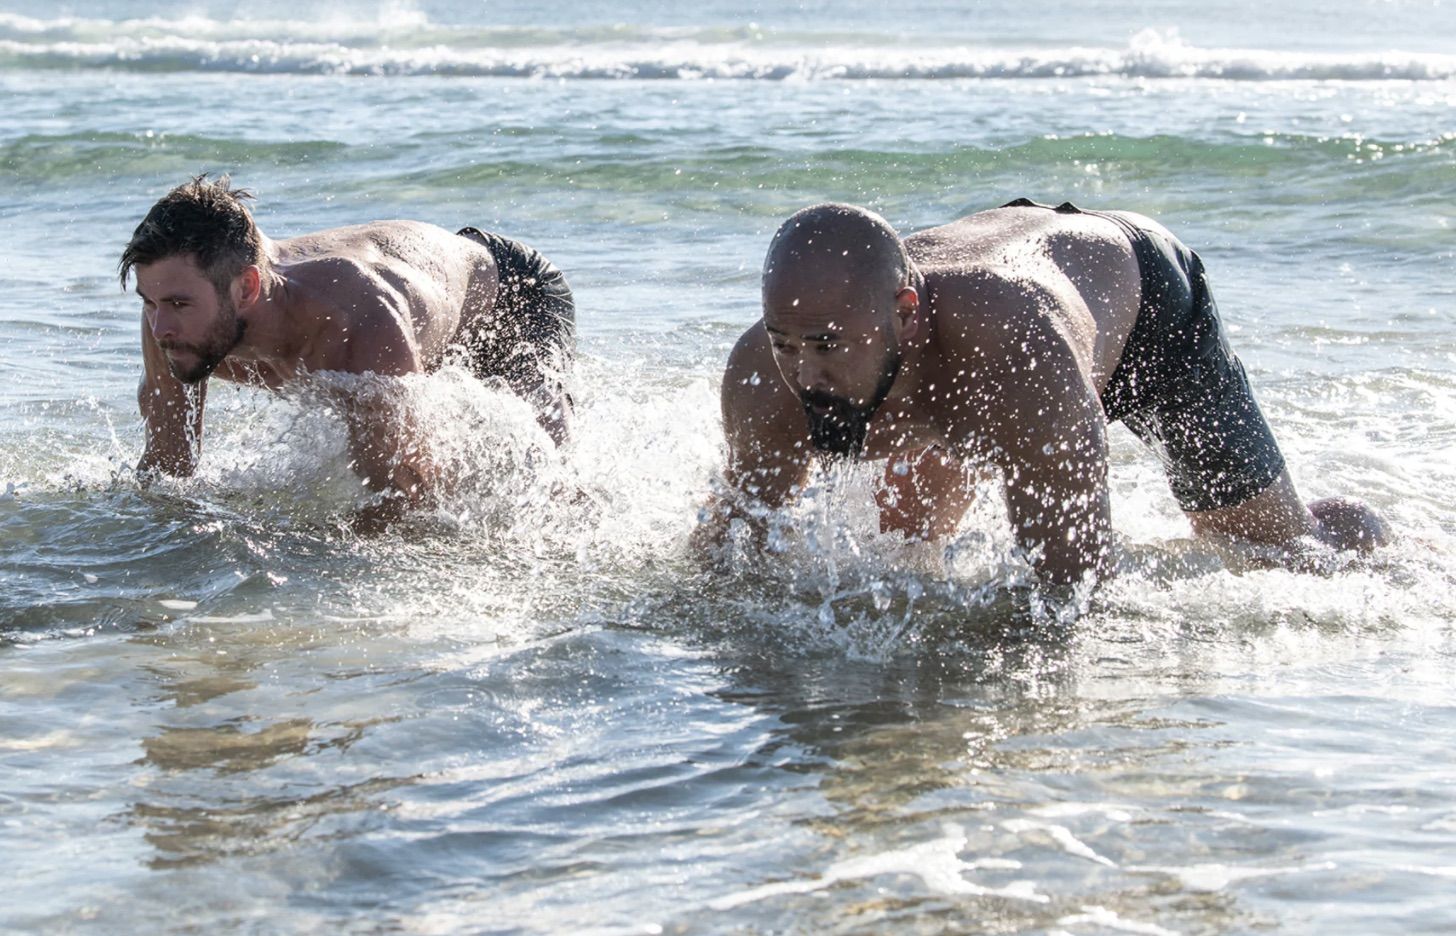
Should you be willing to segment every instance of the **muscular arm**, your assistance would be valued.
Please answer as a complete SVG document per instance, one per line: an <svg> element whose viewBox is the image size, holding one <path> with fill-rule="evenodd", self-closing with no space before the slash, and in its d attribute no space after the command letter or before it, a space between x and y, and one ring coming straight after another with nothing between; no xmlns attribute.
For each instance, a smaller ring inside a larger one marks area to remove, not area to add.
<svg viewBox="0 0 1456 936"><path fill-rule="evenodd" d="M387 495L360 511L355 524L362 532L374 532L402 516L407 510L424 504L437 488L438 473L430 458L422 429L416 422L399 388L371 388L348 400L344 407L352 466L371 490ZM378 307L367 310L350 350L350 371L396 378L422 370L418 350L406 318L381 299Z"/></svg>
<svg viewBox="0 0 1456 936"><path fill-rule="evenodd" d="M135 471L144 482L158 472L176 476L190 476L195 470L200 453L206 381L188 387L173 377L168 366L165 353L158 347L143 318L141 339L143 362L143 374L138 389L138 405L144 424L145 438L144 451Z"/></svg>
<svg viewBox="0 0 1456 936"><path fill-rule="evenodd" d="M754 525L756 534L763 532L755 515L784 506L804 485L811 465L811 450L806 417L798 400L783 381L773 360L767 337L760 322L745 332L731 353L722 384L722 414L728 453L723 475L726 491L713 497L707 506L708 516L693 537L699 549L720 543L732 519L742 518Z"/></svg>
<svg viewBox="0 0 1456 936"><path fill-rule="evenodd" d="M424 504L436 488L437 472L422 441L421 434L400 400L376 399L351 401L346 411L352 467L372 490L386 495L360 511L355 520L360 532L374 532L399 519L407 510Z"/></svg>
<svg viewBox="0 0 1456 936"><path fill-rule="evenodd" d="M1110 510L1106 479L1107 457L1105 417L1082 360L1078 357L1056 304L1067 301L1027 282L1005 281L983 315L966 316L954 345L975 381L966 394L966 439L977 455L998 466L1004 477L1008 512L1018 544L1032 555L1038 572L1048 580L1067 584L1105 571L1110 553Z"/></svg>

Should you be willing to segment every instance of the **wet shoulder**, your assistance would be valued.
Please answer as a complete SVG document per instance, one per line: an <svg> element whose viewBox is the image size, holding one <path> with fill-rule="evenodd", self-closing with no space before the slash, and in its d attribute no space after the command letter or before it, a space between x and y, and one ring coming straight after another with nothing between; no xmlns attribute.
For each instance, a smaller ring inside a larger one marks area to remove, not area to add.
<svg viewBox="0 0 1456 936"><path fill-rule="evenodd" d="M724 373L721 391L725 425L730 434L756 422L760 425L756 435L776 431L791 433L798 424L792 419L780 426L778 417L789 415L796 418L801 414L797 398L784 381L775 362L769 337L760 320L744 332L730 353Z"/></svg>
<svg viewBox="0 0 1456 936"><path fill-rule="evenodd" d="M982 266L1012 267L1034 277L1039 267L1051 260L1055 245L1082 242L1096 242L1118 238L1117 227L1112 221L1094 214L1051 210L1044 207L1010 206L975 213L946 224L918 231L905 238L907 252L922 269L952 272Z"/></svg>
<svg viewBox="0 0 1456 936"><path fill-rule="evenodd" d="M999 208L975 213L944 224L919 230L907 236L904 241L908 254L921 267L954 269L994 261L996 253L1009 243L1027 239L1045 228L1050 218L1055 218L1055 212L1031 208Z"/></svg>
<svg viewBox="0 0 1456 936"><path fill-rule="evenodd" d="M290 278L312 290L336 290L345 296L357 298L356 291L376 294L385 299L400 299L407 308L446 302L455 305L478 268L489 264L488 252L475 243L435 225L413 221L380 221L317 232L280 243L280 265L286 267Z"/></svg>
<svg viewBox="0 0 1456 936"><path fill-rule="evenodd" d="M744 331L730 352L724 374L724 398L734 395L749 397L772 395L781 390L786 391L774 360L769 336L760 319Z"/></svg>
<svg viewBox="0 0 1456 936"><path fill-rule="evenodd" d="M953 358L977 357L1013 361L1035 352L1048 336L1062 332L1062 304L1056 291L1034 277L1025 275L1014 267L987 265L927 273L926 280L935 317L935 339L944 353Z"/></svg>
<svg viewBox="0 0 1456 936"><path fill-rule="evenodd" d="M279 250L279 262L291 264L350 262L365 267L381 265L402 259L413 262L433 256L467 253L471 242L435 225L423 222L403 220L387 220L327 229L276 242Z"/></svg>

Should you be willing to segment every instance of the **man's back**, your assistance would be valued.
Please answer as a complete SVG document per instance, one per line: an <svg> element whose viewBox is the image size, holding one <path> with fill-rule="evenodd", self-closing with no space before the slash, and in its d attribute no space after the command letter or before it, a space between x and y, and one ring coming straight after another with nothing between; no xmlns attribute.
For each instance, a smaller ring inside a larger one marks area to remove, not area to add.
<svg viewBox="0 0 1456 936"><path fill-rule="evenodd" d="M416 370L434 370L462 327L492 309L497 288L495 263L489 252L475 242L433 225L410 221L384 221L326 230L273 242L275 253L273 268L287 286L282 296L285 311L299 334L299 354L293 363L298 369L358 372L373 369L377 360L399 356L380 353L381 347L406 342ZM258 372L240 361L235 367L221 366L216 375L228 379L253 379Z"/></svg>
<svg viewBox="0 0 1456 936"><path fill-rule="evenodd" d="M1015 206L980 212L942 226L923 230L905 238L906 251L925 276L941 337L954 341L965 317L993 317L1010 329L1025 316L1044 316L1063 334L1086 369L1089 384L1100 394L1116 365L1137 315L1140 294L1138 265L1128 242L1115 223L1097 214ZM1006 308L995 301L1003 281L1033 286L1042 299L1037 308Z"/></svg>

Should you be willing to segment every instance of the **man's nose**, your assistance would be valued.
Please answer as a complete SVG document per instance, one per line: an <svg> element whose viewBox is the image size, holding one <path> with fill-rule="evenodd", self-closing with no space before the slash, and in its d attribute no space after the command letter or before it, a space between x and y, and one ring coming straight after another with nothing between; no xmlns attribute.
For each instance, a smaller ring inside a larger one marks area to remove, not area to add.
<svg viewBox="0 0 1456 936"><path fill-rule="evenodd" d="M797 364L797 378L800 388L804 390L815 390L824 391L830 389L828 376L823 366L808 355L800 355Z"/></svg>
<svg viewBox="0 0 1456 936"><path fill-rule="evenodd" d="M161 343L174 339L177 334L177 321L175 316L166 313L161 309L155 309L146 313L147 323L154 339Z"/></svg>

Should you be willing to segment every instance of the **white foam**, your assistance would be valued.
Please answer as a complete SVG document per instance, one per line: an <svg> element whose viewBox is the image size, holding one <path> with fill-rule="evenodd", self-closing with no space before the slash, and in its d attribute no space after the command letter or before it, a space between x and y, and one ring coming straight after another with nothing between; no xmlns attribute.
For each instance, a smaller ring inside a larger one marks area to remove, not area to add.
<svg viewBox="0 0 1456 936"><path fill-rule="evenodd" d="M1238 867L1213 863L1179 867L1169 866L1131 866L1124 870L1139 873L1160 873L1176 877L1184 889L1200 892L1219 892L1240 881L1259 878L1333 869L1337 866L1329 861L1312 865L1285 867Z"/></svg>
<svg viewBox="0 0 1456 936"><path fill-rule="evenodd" d="M1392 869L1406 872L1419 874L1447 879L1456 880L1456 865L1442 866L1396 865Z"/></svg>
<svg viewBox="0 0 1456 936"><path fill-rule="evenodd" d="M1109 819L1119 822L1127 822L1132 820L1134 814L1128 810L1133 807L1112 806L1107 804L1072 802L1050 804L1028 810L1031 814L1048 818L1054 818L1092 814L1105 816Z"/></svg>
<svg viewBox="0 0 1456 936"><path fill-rule="evenodd" d="M1112 930L1149 936L1178 936L1178 932L1153 924L1127 920L1111 909L1094 905L1081 907L1082 912L1060 918L1057 922L1062 925L1090 924Z"/></svg>
<svg viewBox="0 0 1456 936"><path fill-rule="evenodd" d="M555 30L439 26L417 15L374 21L223 21L194 16L180 20L140 19L116 21L61 18L48 21L0 13L0 59L37 66L301 74L504 76L538 78L695 80L708 79L779 80L864 79L894 80L1060 78L1099 77L1222 79L1250 81L1307 80L1448 80L1456 77L1456 55L1394 51L1374 53L1302 52L1190 46L1173 32L1143 30L1124 47L989 47L955 42L921 43L911 62L897 49L872 41L806 34L765 42L755 30L738 31L642 28Z"/></svg>
<svg viewBox="0 0 1456 936"><path fill-rule="evenodd" d="M199 624L255 624L271 622L275 619L272 609L265 609L259 612L234 615L202 615L190 618L190 623Z"/></svg>
<svg viewBox="0 0 1456 936"><path fill-rule="evenodd" d="M1031 832L1039 832L1045 834L1070 854L1110 867L1116 867L1115 863L1097 852L1074 836L1070 830L1063 826L1049 823L1043 823L1025 819L1012 819L1001 823L1007 830L1020 834Z"/></svg>
<svg viewBox="0 0 1456 936"><path fill-rule="evenodd" d="M818 878L773 883L717 898L708 904L713 910L723 911L778 896L816 892L842 882L892 874L918 877L930 891L942 894L964 896L996 896L1040 903L1047 903L1050 898L1036 892L1031 882L1019 881L1001 888L985 887L966 880L962 874L980 869L1017 869L1020 863L999 859L965 862L958 856L968 843L962 827L947 823L942 837L906 848L851 858L833 864Z"/></svg>
<svg viewBox="0 0 1456 936"><path fill-rule="evenodd" d="M15 753L41 751L51 749L79 747L84 740L71 731L60 728L37 736L20 738L0 736L0 751Z"/></svg>

